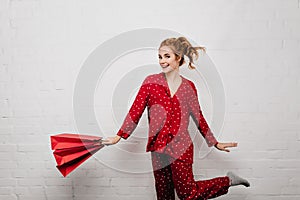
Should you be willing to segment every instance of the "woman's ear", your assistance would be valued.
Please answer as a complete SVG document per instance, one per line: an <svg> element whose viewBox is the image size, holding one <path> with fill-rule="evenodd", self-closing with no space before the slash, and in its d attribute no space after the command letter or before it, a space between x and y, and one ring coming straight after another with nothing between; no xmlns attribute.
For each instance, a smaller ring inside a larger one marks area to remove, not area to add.
<svg viewBox="0 0 300 200"><path fill-rule="evenodd" d="M179 63L182 58L180 55L179 55L175 54L176 59Z"/></svg>

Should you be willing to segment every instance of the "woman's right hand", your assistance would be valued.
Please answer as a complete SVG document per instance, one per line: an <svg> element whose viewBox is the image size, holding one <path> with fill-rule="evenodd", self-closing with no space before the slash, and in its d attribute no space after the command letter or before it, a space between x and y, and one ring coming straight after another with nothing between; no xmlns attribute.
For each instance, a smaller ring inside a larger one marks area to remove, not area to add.
<svg viewBox="0 0 300 200"><path fill-rule="evenodd" d="M121 138L121 137L117 135L114 137L109 137L103 140L102 139L102 144L107 145L112 145L118 143Z"/></svg>

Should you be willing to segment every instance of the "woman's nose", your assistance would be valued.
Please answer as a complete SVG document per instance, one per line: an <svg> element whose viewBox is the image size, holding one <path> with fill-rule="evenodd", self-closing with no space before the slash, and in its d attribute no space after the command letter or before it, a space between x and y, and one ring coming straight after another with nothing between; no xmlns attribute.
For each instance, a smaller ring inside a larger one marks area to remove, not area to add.
<svg viewBox="0 0 300 200"><path fill-rule="evenodd" d="M161 59L160 62L161 63L165 63L166 62L165 59Z"/></svg>

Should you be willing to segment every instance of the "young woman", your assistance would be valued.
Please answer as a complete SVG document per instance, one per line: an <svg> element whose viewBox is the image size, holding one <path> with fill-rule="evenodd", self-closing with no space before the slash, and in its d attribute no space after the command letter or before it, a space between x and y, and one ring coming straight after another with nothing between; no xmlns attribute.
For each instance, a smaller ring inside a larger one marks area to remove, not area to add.
<svg viewBox="0 0 300 200"><path fill-rule="evenodd" d="M148 120L149 124L148 141L146 151L151 151L152 164L155 181L156 194L158 200L175 200L175 189L178 197L183 200L207 199L216 197L227 193L230 186L239 185L250 186L249 182L229 171L226 176L214 178L209 180L201 180L195 181L192 170L193 158L193 144L188 131L189 118L191 117L196 124L200 132L205 139L209 147L214 146L219 150L229 152L228 148L237 146L237 143L222 143L217 141L210 129L203 115L199 104L197 91L193 82L179 74L179 67L185 63L184 56L189 57L189 69L195 69L193 65L193 58L198 59L198 50L206 51L204 47L193 47L185 37L178 38L169 38L163 41L159 48L159 61L162 71L161 73L148 75L144 80L132 105L120 129L115 137L109 137L104 140L102 144L109 145L118 143L121 138L127 139L135 129L146 107L148 112Z"/></svg>

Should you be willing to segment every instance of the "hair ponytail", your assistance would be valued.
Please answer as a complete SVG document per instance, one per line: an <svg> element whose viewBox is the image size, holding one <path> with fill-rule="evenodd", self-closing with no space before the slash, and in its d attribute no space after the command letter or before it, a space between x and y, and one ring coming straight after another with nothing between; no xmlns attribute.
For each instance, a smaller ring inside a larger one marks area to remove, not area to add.
<svg viewBox="0 0 300 200"><path fill-rule="evenodd" d="M206 48L204 47L199 46L197 47L193 47L188 40L184 37L180 37L176 38L169 38L163 41L160 45L160 47L164 46L168 46L172 49L175 54L176 55L181 57L181 59L179 63L179 67L180 66L186 62L184 58L184 55L188 57L189 59L188 67L191 69L195 69L195 66L193 65L194 59L197 60L199 56L199 54L197 50L201 50L204 52L206 52Z"/></svg>

